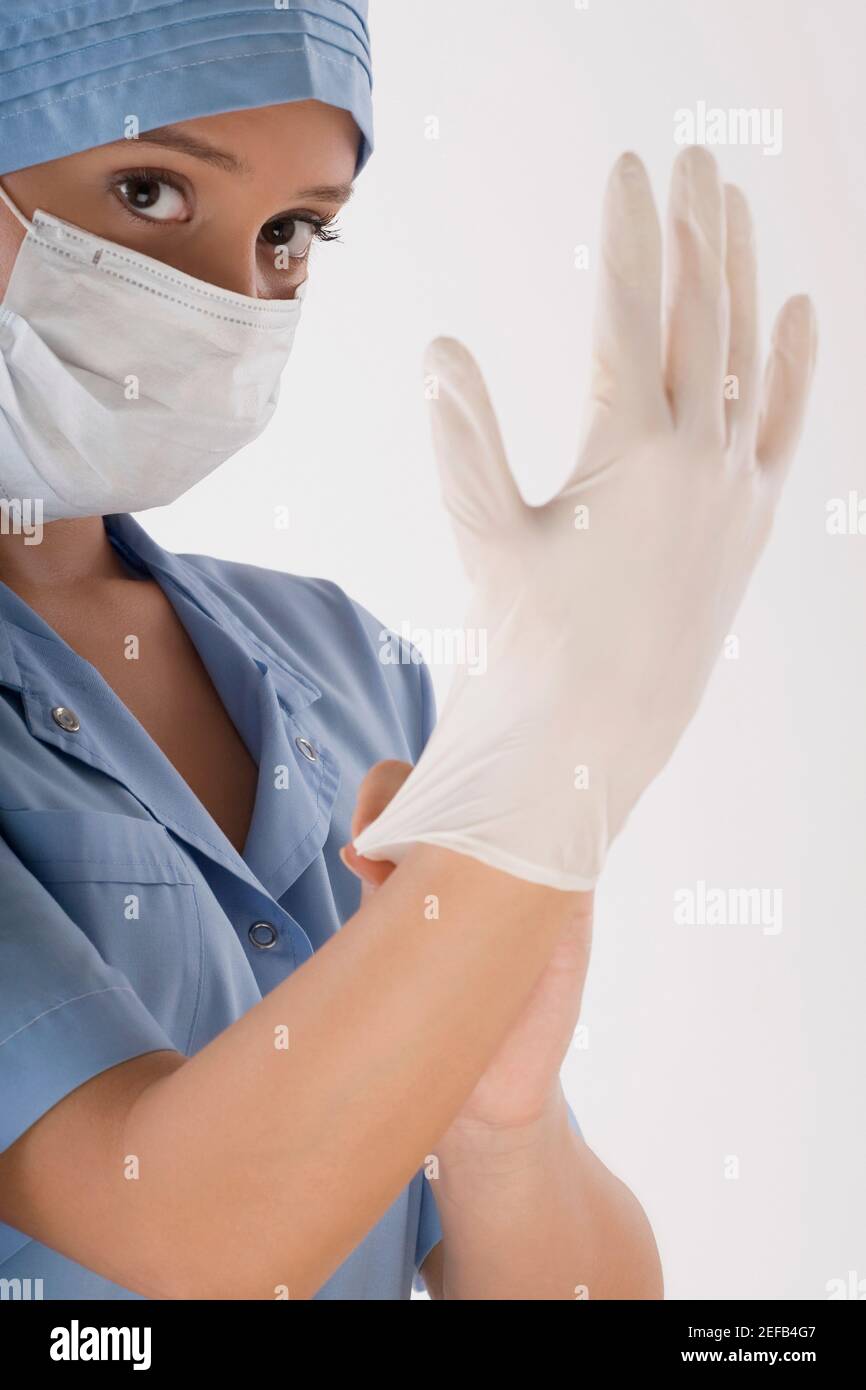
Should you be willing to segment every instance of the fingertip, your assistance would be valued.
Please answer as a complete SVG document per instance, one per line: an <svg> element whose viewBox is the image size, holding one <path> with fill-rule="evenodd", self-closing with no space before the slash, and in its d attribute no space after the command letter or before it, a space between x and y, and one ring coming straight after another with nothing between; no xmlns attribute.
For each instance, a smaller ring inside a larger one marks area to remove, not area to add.
<svg viewBox="0 0 866 1390"><path fill-rule="evenodd" d="M449 337L438 337L431 342L425 355L425 370L427 375L435 378L444 388L443 395L455 396L459 399L474 391L486 391L480 368L468 348L457 339ZM434 395L429 398L434 404L439 397Z"/></svg>
<svg viewBox="0 0 866 1390"><path fill-rule="evenodd" d="M350 872L363 881L369 881L371 876L369 864L357 851L350 842L339 851L341 860Z"/></svg>
<svg viewBox="0 0 866 1390"><path fill-rule="evenodd" d="M814 302L808 293L801 293L792 297L789 302L791 306L791 312L796 315L801 324L808 327L813 336L817 336L817 317Z"/></svg>
<svg viewBox="0 0 866 1390"><path fill-rule="evenodd" d="M817 343L817 322L813 303L807 294L799 294L786 301L775 320L772 348L767 364L764 403L757 445L757 458L765 467L778 469L780 476L787 472L801 434L809 397Z"/></svg>
<svg viewBox="0 0 866 1390"><path fill-rule="evenodd" d="M717 162L715 158L704 145L689 145L682 149L675 162L675 169L689 177L693 178L697 177L721 181Z"/></svg>
<svg viewBox="0 0 866 1390"><path fill-rule="evenodd" d="M805 292L791 296L787 302L786 306L791 313L799 316L804 321L809 320L814 317L814 306L810 296Z"/></svg>
<svg viewBox="0 0 866 1390"><path fill-rule="evenodd" d="M727 235L726 207L722 182L715 158L702 146L690 146L683 150L675 162L669 197L669 221L677 235L672 238L671 248L683 266L687 265L696 270L699 276L708 273L715 284L721 285L720 270L725 259Z"/></svg>
<svg viewBox="0 0 866 1390"><path fill-rule="evenodd" d="M434 339L429 343L425 353L425 358L428 362L449 365L469 356L467 350L461 342L455 338L443 335Z"/></svg>
<svg viewBox="0 0 866 1390"><path fill-rule="evenodd" d="M774 345L784 352L798 351L805 340L809 342L811 354L813 358L817 347L817 318L813 302L808 294L802 293L791 297L783 306L775 321L773 336Z"/></svg>
<svg viewBox="0 0 866 1390"><path fill-rule="evenodd" d="M608 180L607 193L608 223L610 223L610 213L619 218L624 209L629 216L640 211L647 202L652 200L652 188L648 173L642 161L634 152L628 151L619 156L612 169Z"/></svg>
<svg viewBox="0 0 866 1390"><path fill-rule="evenodd" d="M633 151L629 150L620 154L613 167L613 174L628 178L646 176L646 170L641 158Z"/></svg>

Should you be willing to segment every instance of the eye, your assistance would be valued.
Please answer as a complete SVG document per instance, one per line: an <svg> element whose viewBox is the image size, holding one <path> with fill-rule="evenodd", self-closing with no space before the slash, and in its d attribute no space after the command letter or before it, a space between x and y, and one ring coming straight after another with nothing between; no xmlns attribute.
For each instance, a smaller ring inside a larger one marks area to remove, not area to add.
<svg viewBox="0 0 866 1390"><path fill-rule="evenodd" d="M310 221L287 217L273 220L262 228L262 239L271 246L284 248L290 258L302 258L306 256L317 232L317 225Z"/></svg>
<svg viewBox="0 0 866 1390"><path fill-rule="evenodd" d="M277 217L263 226L260 236L266 244L279 250L290 259L303 259L307 257L313 240L328 242L340 239L340 232L333 226L336 215L324 218L310 214L298 215Z"/></svg>
<svg viewBox="0 0 866 1390"><path fill-rule="evenodd" d="M181 189L164 177L145 171L126 174L114 184L115 191L126 207L137 215L151 220L163 222L185 220L188 213L187 202Z"/></svg>

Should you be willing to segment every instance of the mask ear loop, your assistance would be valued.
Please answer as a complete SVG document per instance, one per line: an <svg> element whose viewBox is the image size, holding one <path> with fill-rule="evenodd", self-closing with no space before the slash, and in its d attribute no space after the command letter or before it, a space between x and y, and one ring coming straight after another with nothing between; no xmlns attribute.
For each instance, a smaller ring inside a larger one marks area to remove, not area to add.
<svg viewBox="0 0 866 1390"><path fill-rule="evenodd" d="M25 229L29 233L33 231L33 223L25 217L12 200L0 182L0 199L8 208Z"/></svg>

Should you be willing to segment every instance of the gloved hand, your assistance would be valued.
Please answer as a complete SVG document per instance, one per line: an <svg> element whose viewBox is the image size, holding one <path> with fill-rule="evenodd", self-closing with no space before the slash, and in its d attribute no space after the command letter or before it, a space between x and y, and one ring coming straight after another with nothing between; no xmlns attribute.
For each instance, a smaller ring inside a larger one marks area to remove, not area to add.
<svg viewBox="0 0 866 1390"><path fill-rule="evenodd" d="M353 842L359 855L397 861L418 840L442 845L528 880L568 891L595 885L607 851L638 798L668 759L696 708L771 527L779 492L799 434L814 361L817 334L811 302L802 295L787 301L778 318L761 391L753 238L747 204L736 187L722 188L714 159L702 148L690 148L675 161L670 200L664 325L661 311L662 239L647 174L635 155L623 155L613 169L605 199L601 280L590 396L576 468L560 493L541 507L526 505L513 481L486 388L471 355L454 340L440 339L429 348L426 370L439 378L439 398L432 403L433 436L445 500L473 591L466 626L488 632L488 666L483 676L459 669L434 730L415 768L388 806Z"/></svg>

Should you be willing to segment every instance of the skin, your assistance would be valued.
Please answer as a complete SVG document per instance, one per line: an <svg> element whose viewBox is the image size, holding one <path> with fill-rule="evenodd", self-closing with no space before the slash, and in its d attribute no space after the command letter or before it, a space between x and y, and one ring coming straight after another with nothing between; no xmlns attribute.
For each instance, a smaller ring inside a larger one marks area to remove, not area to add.
<svg viewBox="0 0 866 1390"><path fill-rule="evenodd" d="M423 1267L433 1298L572 1299L585 1286L593 1298L659 1298L663 1288L655 1241L640 1203L569 1128L558 1072L577 1020L589 956L593 898L529 884L447 850L418 844L397 867L347 861L377 884L354 917L306 964L194 1057L156 1051L109 1069L65 1097L0 1156L0 1219L132 1290L157 1298L271 1298L284 1286L292 1298L311 1298L432 1154L439 1161L435 1189L444 1236ZM262 227L299 209L325 219L338 211L340 197L312 198L300 190L351 182L358 134L346 113L310 102L185 122L174 131L217 145L246 167L242 173L138 140L133 165L170 170L188 189L189 212L168 226L140 223L120 206L113 182L132 166L125 141L4 177L6 189L28 216L38 207L227 289L261 297L291 296L307 272L307 261L279 273ZM100 517L48 523L42 545L29 547L15 534L0 538L0 577L101 673L174 764L233 843L243 848L252 809L256 771L188 638L156 583L133 575L108 543ZM354 829L369 821L407 773L404 764L374 768L361 790ZM0 285L13 266L22 228L0 205ZM131 632L157 660L124 661L123 638ZM273 1048L274 1029L289 1020L297 1045L283 1054ZM426 924L422 907L432 893L440 902L440 920ZM141 1180L124 1180L125 1156L140 1158Z"/></svg>

